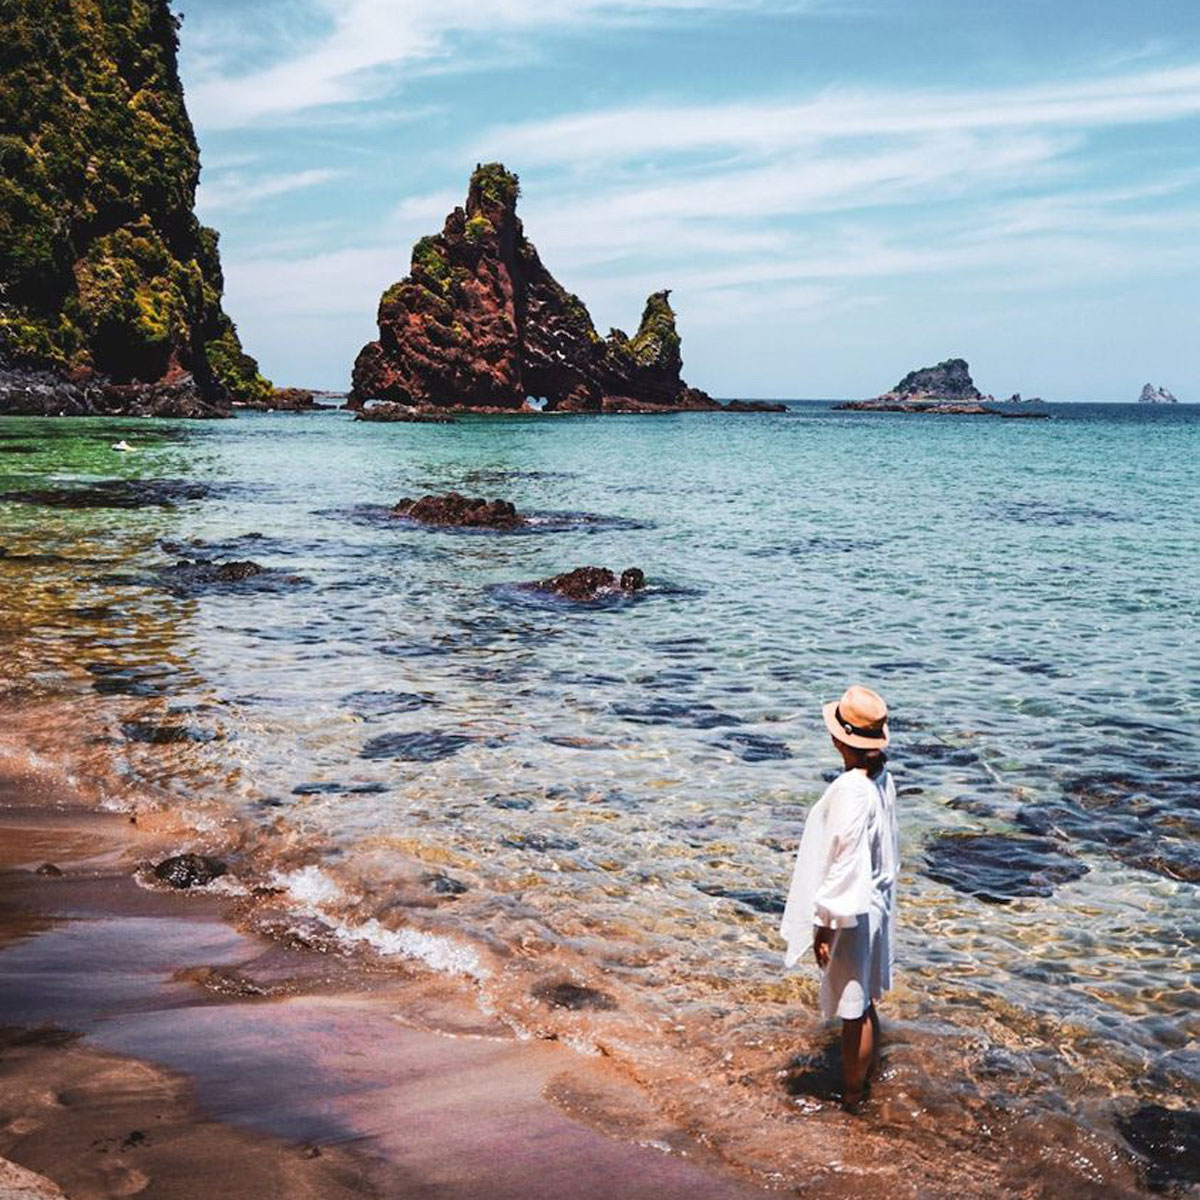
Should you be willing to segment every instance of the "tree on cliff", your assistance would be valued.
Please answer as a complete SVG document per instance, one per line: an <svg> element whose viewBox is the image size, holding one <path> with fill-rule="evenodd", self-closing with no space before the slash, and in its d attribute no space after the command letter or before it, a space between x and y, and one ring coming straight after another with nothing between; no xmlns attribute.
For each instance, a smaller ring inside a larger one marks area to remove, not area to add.
<svg viewBox="0 0 1200 1200"><path fill-rule="evenodd" d="M96 372L118 383L172 381L190 372L205 399L262 399L272 388L243 347L221 304L223 285L216 232L199 224L193 212L200 159L177 70L178 22L166 0L0 0L0 342L0 354L17 363L48 367L84 377Z"/></svg>

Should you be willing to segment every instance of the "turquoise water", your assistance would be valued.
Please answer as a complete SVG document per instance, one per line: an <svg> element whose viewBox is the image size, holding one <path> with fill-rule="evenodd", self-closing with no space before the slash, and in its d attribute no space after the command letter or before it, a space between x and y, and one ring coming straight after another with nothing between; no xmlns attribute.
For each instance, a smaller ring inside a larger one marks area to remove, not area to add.
<svg viewBox="0 0 1200 1200"><path fill-rule="evenodd" d="M902 810L901 985L889 1006L914 1044L960 1035L952 1067L930 1094L1020 1092L1032 1112L1067 1110L1082 1129L1106 1131L1136 1102L1193 1103L1197 1084L1196 883L1200 873L1200 650L1196 646L1200 545L1200 409L1057 405L1049 422L841 413L807 402L780 416L477 418L453 426L361 425L341 413L247 416L225 423L0 420L0 663L9 710L39 715L43 753L76 736L87 771L111 759L110 797L164 796L210 830L235 820L248 859L287 888L295 911L356 941L465 974L489 1005L528 1025L552 1020L527 1000L536 982L569 977L617 996L621 1007L600 1031L648 1081L662 1065L657 1035L668 1021L695 1062L812 1026L810 985L782 978L774 930L804 812L835 766L818 707L855 680L888 697ZM449 489L510 499L538 521L519 533L426 531L387 515L399 497ZM539 598L513 585L586 564L643 567L651 587L637 600L587 608ZM211 587L162 572L180 558L252 559L278 573ZM712 1098L712 1121L731 1130L743 1100ZM43 494L107 481L132 485L79 497ZM459 896L435 891L430 872L466 885ZM567 1025L564 1034L595 1042L600 1027Z"/></svg>

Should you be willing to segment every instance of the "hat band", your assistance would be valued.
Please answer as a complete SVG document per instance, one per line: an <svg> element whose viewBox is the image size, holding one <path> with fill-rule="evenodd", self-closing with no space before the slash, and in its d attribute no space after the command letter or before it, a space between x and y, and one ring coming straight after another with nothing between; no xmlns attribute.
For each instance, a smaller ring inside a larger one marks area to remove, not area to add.
<svg viewBox="0 0 1200 1200"><path fill-rule="evenodd" d="M856 736L872 738L878 738L883 736L883 732L887 719L886 715L873 725L867 726L857 726L846 720L842 715L839 706L835 710L835 717L840 726L849 734Z"/></svg>

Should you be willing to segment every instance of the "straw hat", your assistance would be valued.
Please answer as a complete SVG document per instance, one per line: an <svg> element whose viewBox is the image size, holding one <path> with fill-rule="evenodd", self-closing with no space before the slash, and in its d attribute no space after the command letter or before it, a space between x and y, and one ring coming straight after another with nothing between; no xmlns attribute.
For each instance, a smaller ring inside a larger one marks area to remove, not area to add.
<svg viewBox="0 0 1200 1200"><path fill-rule="evenodd" d="M853 685L845 691L839 701L825 704L822 710L826 727L837 740L853 747L865 749L882 749L890 743L887 722L888 710L884 699L873 691L861 685Z"/></svg>

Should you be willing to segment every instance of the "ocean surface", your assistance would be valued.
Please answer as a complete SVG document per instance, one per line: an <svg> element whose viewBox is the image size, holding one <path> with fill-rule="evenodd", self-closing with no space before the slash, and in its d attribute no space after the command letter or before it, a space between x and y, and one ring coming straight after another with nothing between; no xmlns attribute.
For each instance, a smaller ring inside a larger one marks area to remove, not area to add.
<svg viewBox="0 0 1200 1200"><path fill-rule="evenodd" d="M520 1029L610 1055L736 1162L783 1180L790 1161L769 1129L786 1120L842 1121L816 1062L789 1056L820 1041L811 971L784 975L776 929L805 812L836 770L819 707L853 681L876 687L890 702L903 855L897 988L882 1009L893 1031L874 1124L899 1146L943 1145L983 1162L1002 1143L1035 1148L1008 1182L1120 1190L1188 1185L1200 1067L1196 945L1200 919L1200 407L1057 405L1043 421L834 412L828 402L796 402L785 415L474 418L449 426L361 424L340 412L248 415L218 423L0 419L0 708L36 754L65 760L105 804L170 806L198 830L187 846L234 845L243 878L274 888L272 926L352 952L424 962ZM448 490L509 499L534 522L514 532L430 530L389 515L398 498ZM582 606L532 593L521 584L583 565L643 568L650 586L636 597ZM266 568L244 580L215 579L212 564L239 560Z"/></svg>

